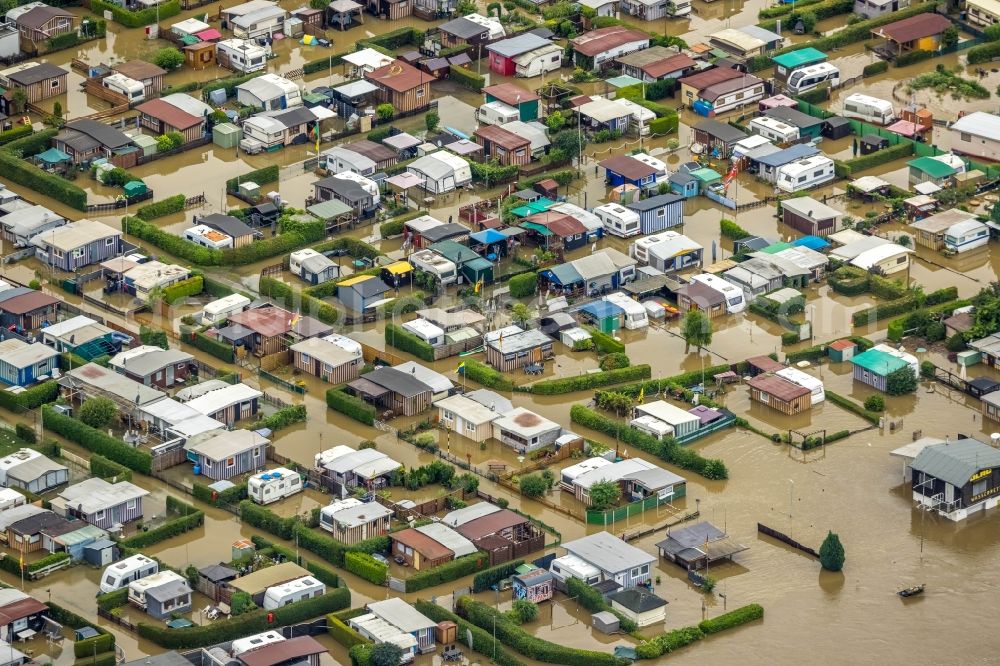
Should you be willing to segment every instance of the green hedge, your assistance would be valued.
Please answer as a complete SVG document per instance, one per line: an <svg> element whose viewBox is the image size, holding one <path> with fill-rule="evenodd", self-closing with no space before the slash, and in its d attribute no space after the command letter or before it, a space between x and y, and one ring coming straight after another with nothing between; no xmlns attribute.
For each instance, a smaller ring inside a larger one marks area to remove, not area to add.
<svg viewBox="0 0 1000 666"><path fill-rule="evenodd" d="M377 413L375 408L358 397L348 394L341 388L331 388L326 393L326 400L328 408L341 413L368 426L373 426Z"/></svg>
<svg viewBox="0 0 1000 666"><path fill-rule="evenodd" d="M491 367L478 361L471 359L465 359L463 372L466 378L487 388L500 391L513 391L516 385L502 373Z"/></svg>
<svg viewBox="0 0 1000 666"><path fill-rule="evenodd" d="M284 217L279 219L277 235L236 248L227 248L222 251L222 265L246 265L262 260L285 255L291 251L312 243L322 240L326 235L325 221L303 221Z"/></svg>
<svg viewBox="0 0 1000 666"><path fill-rule="evenodd" d="M6 150L0 150L0 171L5 179L28 188L38 193L56 200L74 209L86 212L88 199L87 194L83 189L69 181L41 169L33 164L11 154Z"/></svg>
<svg viewBox="0 0 1000 666"><path fill-rule="evenodd" d="M128 602L128 596L129 588L127 586L120 589L107 593L97 595L97 604L98 608L107 611L126 605Z"/></svg>
<svg viewBox="0 0 1000 666"><path fill-rule="evenodd" d="M400 219L392 219L379 225L380 236L385 239L400 235L403 233L405 225L405 221Z"/></svg>
<svg viewBox="0 0 1000 666"><path fill-rule="evenodd" d="M204 289L204 278L200 275L196 275L173 284L163 289L163 300L168 304L172 304L181 299L184 298L201 294Z"/></svg>
<svg viewBox="0 0 1000 666"><path fill-rule="evenodd" d="M248 497L248 491L247 484L245 481L241 483L221 492L216 492L208 486L197 482L193 483L192 493L195 498L203 502L217 506L237 504Z"/></svg>
<svg viewBox="0 0 1000 666"><path fill-rule="evenodd" d="M344 569L349 572L353 573L365 580L377 585L382 585L386 582L388 575L388 566L382 562L375 559L371 554L360 552L346 552L344 556Z"/></svg>
<svg viewBox="0 0 1000 666"><path fill-rule="evenodd" d="M293 539L295 527L298 523L297 517L280 517L265 507L258 505L249 499L239 502L239 515L245 523L286 540Z"/></svg>
<svg viewBox="0 0 1000 666"><path fill-rule="evenodd" d="M890 300L901 298L907 293L907 287L898 280L892 280L873 274L869 277L869 288L874 295L879 298Z"/></svg>
<svg viewBox="0 0 1000 666"><path fill-rule="evenodd" d="M544 380L531 385L517 387L528 392L540 395L556 395L580 391L651 378L651 368L647 363L598 373L590 373L572 377Z"/></svg>
<svg viewBox="0 0 1000 666"><path fill-rule="evenodd" d="M487 553L479 551L472 554L461 557L430 569L416 571L413 575L406 579L406 592L410 593L456 580L479 571L488 564L489 560Z"/></svg>
<svg viewBox="0 0 1000 666"><path fill-rule="evenodd" d="M911 156L913 152L913 143L909 141L902 141L897 144L870 154L860 156L847 160L837 162L838 175L849 176L884 164Z"/></svg>
<svg viewBox="0 0 1000 666"><path fill-rule="evenodd" d="M889 68L889 63L886 61L880 60L863 67L863 77L867 78L870 77L887 72Z"/></svg>
<svg viewBox="0 0 1000 666"><path fill-rule="evenodd" d="M143 345L155 346L165 350L169 350L169 344L166 333L163 329L148 327L144 325L140 325L140 340Z"/></svg>
<svg viewBox="0 0 1000 666"><path fill-rule="evenodd" d="M345 587L327 590L326 594L297 602L270 611L259 609L225 620L217 621L210 624L177 629L172 629L163 624L139 623L138 635L165 649L184 649L195 648L233 640L271 629L299 623L350 607L350 590ZM267 619L269 614L273 614L274 621L269 625Z"/></svg>
<svg viewBox="0 0 1000 666"><path fill-rule="evenodd" d="M537 291L537 285L538 279L537 272L533 272L522 273L511 277L508 281L508 286L510 290L510 296L513 298L522 298L534 296Z"/></svg>
<svg viewBox="0 0 1000 666"><path fill-rule="evenodd" d="M741 227L733 221L726 219L720 219L720 229L721 235L735 241L750 237L752 234Z"/></svg>
<svg viewBox="0 0 1000 666"><path fill-rule="evenodd" d="M929 342L935 342L941 340L945 334L944 326L939 320L946 314L958 308L972 303L966 299L948 301L932 306L912 311L902 317L890 321L887 328L887 337L894 342L901 342L905 332L909 330L915 330L916 335L929 337ZM928 335L928 331L933 331L936 326L937 334Z"/></svg>
<svg viewBox="0 0 1000 666"><path fill-rule="evenodd" d="M33 133L33 127L30 125L22 125L18 124L11 128L11 129L0 132L0 146L5 145L13 141L29 136Z"/></svg>
<svg viewBox="0 0 1000 666"><path fill-rule="evenodd" d="M102 655L113 650L115 646L115 637L109 633L101 633L100 635L74 642L74 656L88 664L92 664L94 655Z"/></svg>
<svg viewBox="0 0 1000 666"><path fill-rule="evenodd" d="M106 12L111 12L114 21L128 28L137 28L147 26L180 14L182 9L180 0L168 0L157 6L139 11L130 11L122 7L103 0L90 0L90 10L101 17Z"/></svg>
<svg viewBox="0 0 1000 666"><path fill-rule="evenodd" d="M15 413L22 413L54 401L59 395L59 386L57 380L49 380L37 384L18 394L13 394L7 391L0 391L0 406L5 408Z"/></svg>
<svg viewBox="0 0 1000 666"><path fill-rule="evenodd" d="M657 118L649 122L650 135L654 136L661 136L673 133L677 131L679 124L679 115Z"/></svg>
<svg viewBox="0 0 1000 666"><path fill-rule="evenodd" d="M938 54L932 51L918 49L905 52L897 56L893 64L897 67L902 67L924 61L934 57Z"/></svg>
<svg viewBox="0 0 1000 666"><path fill-rule="evenodd" d="M422 360L429 362L434 362L434 347L420 338L399 326L391 323L386 323L384 337L386 344L390 346L408 353Z"/></svg>
<svg viewBox="0 0 1000 666"><path fill-rule="evenodd" d="M485 84L485 78L468 69L459 66L451 65L449 68L450 77L459 84L467 88L476 92L481 92Z"/></svg>
<svg viewBox="0 0 1000 666"><path fill-rule="evenodd" d="M493 585L504 579L509 577L514 574L517 567L525 562L519 559L495 566L477 573L473 580L472 591L476 593L483 592L492 588Z"/></svg>
<svg viewBox="0 0 1000 666"><path fill-rule="evenodd" d="M854 326L863 326L916 309L917 301L913 294L909 292L906 296L894 300L879 304L874 307L856 312L852 315L852 322ZM926 295L924 301L925 306L932 306L953 303L953 308L961 307L967 303L957 301L958 292L956 287L952 286L940 289Z"/></svg>
<svg viewBox="0 0 1000 666"><path fill-rule="evenodd" d="M605 354L621 353L625 353L625 343L615 339L609 334L603 332L591 326L584 327L590 334L598 351Z"/></svg>
<svg viewBox="0 0 1000 666"><path fill-rule="evenodd" d="M179 516L146 531L140 532L126 539L119 541L121 547L134 550L146 548L152 545L192 530L204 524L204 512L197 509L192 505L176 499L171 496L167 496L166 503L168 515L179 514Z"/></svg>
<svg viewBox="0 0 1000 666"><path fill-rule="evenodd" d="M35 444L37 441L37 436L34 427L24 423L15 423L15 436L19 439L29 444Z"/></svg>
<svg viewBox="0 0 1000 666"><path fill-rule="evenodd" d="M334 293L336 289L336 281L330 281L309 289L298 291L287 284L273 278L262 277L259 282L259 291L261 295L265 296L292 311L297 311L313 316L321 322L332 325L337 323L339 319L339 313L336 308L321 299Z"/></svg>
<svg viewBox="0 0 1000 666"><path fill-rule="evenodd" d="M49 608L49 615L52 619L65 627L76 629L91 625L101 636L74 642L74 654L79 660L76 664L85 663L90 664L95 652L94 647L95 643L99 647L105 647L105 652L110 654L112 661L109 663L113 666L115 654L111 651L115 644L115 637L103 628L95 625L93 620L82 617L73 612L68 610L49 600L45 603ZM106 664L100 650L98 650L98 664Z"/></svg>
<svg viewBox="0 0 1000 666"><path fill-rule="evenodd" d="M704 634L709 635L713 634L751 622L762 618L764 614L764 610L762 606L758 604L751 604L726 613L718 617L705 620L699 623L698 627Z"/></svg>
<svg viewBox="0 0 1000 666"><path fill-rule="evenodd" d="M828 275L828 282L834 291L841 294L851 296L859 295L868 291L869 287L871 274L860 268L850 265L845 265L838 268Z"/></svg>
<svg viewBox="0 0 1000 666"><path fill-rule="evenodd" d="M145 241L166 252L182 260L201 266L214 266L221 265L223 260L223 251L218 249L204 247L175 234L167 232L152 224L135 217L129 217L122 220L122 229L128 234Z"/></svg>
<svg viewBox="0 0 1000 666"><path fill-rule="evenodd" d="M1000 41L996 41L974 47L969 50L967 54L968 64L980 64L992 62L995 59L1000 58Z"/></svg>
<svg viewBox="0 0 1000 666"><path fill-rule="evenodd" d="M580 404L574 404L570 410L571 421L618 439L625 443L657 456L666 461L710 479L728 479L728 471L723 461L718 459L706 459L693 450L682 447L672 440L659 440L635 428L604 416Z"/></svg>
<svg viewBox="0 0 1000 666"><path fill-rule="evenodd" d="M275 432L294 424L305 421L307 417L307 413L305 405L291 405L281 409L270 415L259 419L255 425L255 428L267 428Z"/></svg>
<svg viewBox="0 0 1000 666"><path fill-rule="evenodd" d="M238 191L239 187L239 183L253 182L259 185L267 184L279 181L279 167L276 165L270 165L242 175L238 177L230 179L226 182L227 190L233 192Z"/></svg>
<svg viewBox="0 0 1000 666"><path fill-rule="evenodd" d="M132 481L132 470L104 456L98 454L94 454L90 456L89 467L91 475L104 479L114 479L117 481Z"/></svg>
<svg viewBox="0 0 1000 666"><path fill-rule="evenodd" d="M233 363L235 357L233 348L231 344L210 337L199 331L195 331L188 336L184 338L184 342L221 360L227 363Z"/></svg>
<svg viewBox="0 0 1000 666"><path fill-rule="evenodd" d="M333 639L348 649L357 645L366 644L370 642L338 617L331 613L326 616L328 632Z"/></svg>
<svg viewBox="0 0 1000 666"><path fill-rule="evenodd" d="M790 14L797 9L812 5L816 5L824 0L798 0L796 3L780 4L761 9L758 13L758 18L762 20L776 18Z"/></svg>
<svg viewBox="0 0 1000 666"><path fill-rule="evenodd" d="M826 397L829 401L838 406L852 412L867 421L877 426L880 421L880 414L866 409L860 404L848 398L827 389L825 392Z"/></svg>
<svg viewBox="0 0 1000 666"><path fill-rule="evenodd" d="M42 414L44 427L89 450L111 459L133 470L150 476L152 456L147 452L132 447L71 417L59 413L48 407L43 407Z"/></svg>
<svg viewBox="0 0 1000 666"><path fill-rule="evenodd" d="M186 198L184 194L179 194L167 198L157 202L140 207L136 212L136 216L144 221L148 221L184 211Z"/></svg>
<svg viewBox="0 0 1000 666"><path fill-rule="evenodd" d="M524 662L507 652L500 641L494 639L491 632L480 628L454 613L436 604L422 600L418 600L412 604L416 609L434 622L451 621L457 625L458 629L457 634L459 642L469 646L468 634L472 634L472 643L471 648L485 657L494 661L500 666L526 666ZM585 666L583 662L578 666Z"/></svg>
<svg viewBox="0 0 1000 666"><path fill-rule="evenodd" d="M258 535L250 537L258 550L268 548L281 555L288 561L295 562L304 567L315 577L330 588L341 587L341 581L339 575L331 568L312 560L306 560L294 550L264 538Z"/></svg>
<svg viewBox="0 0 1000 666"><path fill-rule="evenodd" d="M601 592L577 578L568 578L566 582L568 595L572 598L576 598L578 603L591 613L604 612L609 612L619 619L619 626L622 631L630 634L638 630L637 623L612 607L605 599Z"/></svg>
<svg viewBox="0 0 1000 666"><path fill-rule="evenodd" d="M468 597L461 597L457 604L459 615L482 629L494 632L497 638L505 645L528 658L548 663L561 664L565 666L625 666L631 662L627 659L616 657L609 653L575 648L550 642L536 637L511 621L505 615L485 604Z"/></svg>
<svg viewBox="0 0 1000 666"><path fill-rule="evenodd" d="M923 2L895 12L889 12L870 19L861 21L848 25L842 29L827 36L807 40L777 50L773 55L783 54L809 47L826 52L851 44L871 39L871 31L878 27L923 13L934 12L938 5L934 2Z"/></svg>
<svg viewBox="0 0 1000 666"><path fill-rule="evenodd" d="M65 552L59 552L50 554L36 561L29 563L25 562L24 569L29 574L54 564L61 562L70 558L69 554ZM0 560L0 569L15 575L21 575L21 567L20 558L10 555Z"/></svg>
<svg viewBox="0 0 1000 666"><path fill-rule="evenodd" d="M343 568L347 552L361 552L371 554L388 552L390 545L390 538L386 536L375 537L349 545L342 542L322 532L304 527L300 524L295 524L293 528L293 533L302 547L314 553L327 562Z"/></svg>

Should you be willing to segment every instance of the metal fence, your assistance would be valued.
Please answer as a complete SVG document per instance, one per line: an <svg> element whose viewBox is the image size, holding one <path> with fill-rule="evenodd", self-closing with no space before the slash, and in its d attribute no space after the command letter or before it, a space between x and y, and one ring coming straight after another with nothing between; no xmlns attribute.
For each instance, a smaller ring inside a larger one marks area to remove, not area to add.
<svg viewBox="0 0 1000 666"><path fill-rule="evenodd" d="M641 514L650 509L654 509L663 504L667 504L686 495L685 489L681 488L668 498L661 498L655 495L612 509L602 511L590 509L586 510L586 522L590 524L607 525L637 515Z"/></svg>

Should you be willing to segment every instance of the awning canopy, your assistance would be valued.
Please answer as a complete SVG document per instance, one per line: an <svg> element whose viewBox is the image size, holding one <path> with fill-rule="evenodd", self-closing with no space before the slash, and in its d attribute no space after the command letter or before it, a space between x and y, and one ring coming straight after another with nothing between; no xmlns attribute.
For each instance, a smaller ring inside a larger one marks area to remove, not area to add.
<svg viewBox="0 0 1000 666"><path fill-rule="evenodd" d="M528 217L532 215L545 212L557 203L545 197L539 199L517 207L511 211L518 217Z"/></svg>
<svg viewBox="0 0 1000 666"><path fill-rule="evenodd" d="M507 236L493 229L487 229L482 231L470 234L470 239L474 241L488 245L493 243L504 242L507 240Z"/></svg>
<svg viewBox="0 0 1000 666"><path fill-rule="evenodd" d="M387 179L388 184L401 189L406 190L415 187L422 186L426 181L415 174L411 172L404 172Z"/></svg>
<svg viewBox="0 0 1000 666"><path fill-rule="evenodd" d="M71 160L71 157L67 153L55 148L49 148L49 149L37 155L36 158L48 164L56 164Z"/></svg>

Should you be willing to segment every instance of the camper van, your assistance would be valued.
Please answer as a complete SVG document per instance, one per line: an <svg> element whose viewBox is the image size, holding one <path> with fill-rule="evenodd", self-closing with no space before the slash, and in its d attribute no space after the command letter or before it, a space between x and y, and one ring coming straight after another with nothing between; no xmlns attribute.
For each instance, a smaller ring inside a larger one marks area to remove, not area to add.
<svg viewBox="0 0 1000 666"><path fill-rule="evenodd" d="M266 70L267 50L251 41L236 39L227 39L216 43L216 60L224 66L228 63L228 67L234 71L242 73L249 73Z"/></svg>
<svg viewBox="0 0 1000 666"><path fill-rule="evenodd" d="M141 609L145 610L147 606L146 599L146 592L150 589L169 583L177 581L182 582L186 582L185 578L173 571L169 570L165 570L145 577L139 580L129 583L128 588L128 601Z"/></svg>
<svg viewBox="0 0 1000 666"><path fill-rule="evenodd" d="M291 253L289 259L289 265L291 273L296 276L302 278L302 264L305 260L316 256L320 256L320 253L310 248L306 248Z"/></svg>
<svg viewBox="0 0 1000 666"><path fill-rule="evenodd" d="M959 253L968 251L986 245L989 240L989 230L986 225L974 219L970 219L951 226L946 232L944 240L945 248L949 251Z"/></svg>
<svg viewBox="0 0 1000 666"><path fill-rule="evenodd" d="M629 425L659 440L662 440L674 434L674 430L672 426L650 415L643 415L631 420Z"/></svg>
<svg viewBox="0 0 1000 666"><path fill-rule="evenodd" d="M104 78L101 82L103 87L118 93L126 97L130 102L138 102L143 100L145 96L145 88L142 82L136 80L125 76L119 73L115 73Z"/></svg>
<svg viewBox="0 0 1000 666"><path fill-rule="evenodd" d="M895 119L893 108L890 102L877 98L861 94L853 94L845 98L842 115L847 118L853 118L883 126L892 123Z"/></svg>
<svg viewBox="0 0 1000 666"><path fill-rule="evenodd" d="M402 328L432 346L438 346L444 343L445 331L432 323L425 319L419 318L402 324Z"/></svg>
<svg viewBox="0 0 1000 666"><path fill-rule="evenodd" d="M815 155L810 157L778 167L776 175L776 185L782 190L788 192L795 192L819 186L835 179L835 169L833 160L823 155Z"/></svg>
<svg viewBox="0 0 1000 666"><path fill-rule="evenodd" d="M642 304L623 293L619 292L615 292L605 296L603 300L610 302L624 310L624 324L626 329L634 330L644 328L648 326L648 318L646 310Z"/></svg>
<svg viewBox="0 0 1000 666"><path fill-rule="evenodd" d="M251 304L251 300L241 294L233 294L213 301L206 305L202 312L201 318L202 324L218 324L224 321L231 315L240 313L249 308Z"/></svg>
<svg viewBox="0 0 1000 666"><path fill-rule="evenodd" d="M335 500L321 509L320 514L319 524L321 528L329 532L334 532L335 524L333 517L335 514L346 509L352 508L363 504L359 499L353 498L347 498L339 500Z"/></svg>
<svg viewBox="0 0 1000 666"><path fill-rule="evenodd" d="M426 249L413 253L407 257L407 261L417 269L434 275L444 287L457 281L457 268L455 264L433 250Z"/></svg>
<svg viewBox="0 0 1000 666"><path fill-rule="evenodd" d="M588 585L594 585L601 582L601 571L594 566L574 555L570 554L553 559L550 565L550 571L556 579L556 588L565 590L568 579L575 578L584 582Z"/></svg>
<svg viewBox="0 0 1000 666"><path fill-rule="evenodd" d="M268 645L286 640L279 632L273 631L269 631L232 641L231 650L234 657L249 651L258 649Z"/></svg>
<svg viewBox="0 0 1000 666"><path fill-rule="evenodd" d="M798 128L771 117L767 116L762 116L752 119L746 127L753 133L761 136L777 144L789 144L797 141L800 137L800 133Z"/></svg>
<svg viewBox="0 0 1000 666"><path fill-rule="evenodd" d="M110 565L105 570L101 577L100 589L102 593L112 592L125 587L132 582L159 572L157 562L140 554L137 554Z"/></svg>
<svg viewBox="0 0 1000 666"><path fill-rule="evenodd" d="M649 264L649 255L648 251L651 246L678 236L677 232L667 231L662 233L647 236L636 240L630 247L630 254L639 262L645 264Z"/></svg>
<svg viewBox="0 0 1000 666"><path fill-rule="evenodd" d="M804 67L792 71L788 78L787 87L790 94L794 96L815 88L827 82L832 86L839 85L840 72L837 67L827 62L817 64Z"/></svg>
<svg viewBox="0 0 1000 666"><path fill-rule="evenodd" d="M641 220L639 214L616 203L608 203L594 208L593 212L602 222L607 233L620 237L625 238L640 234Z"/></svg>
<svg viewBox="0 0 1000 666"><path fill-rule="evenodd" d="M248 479L248 494L250 498L259 504L265 505L285 498L303 490L302 479L298 473L286 468L277 468L272 470L259 473L252 476Z"/></svg>
<svg viewBox="0 0 1000 666"><path fill-rule="evenodd" d="M519 110L505 103L498 101L494 101L482 105L478 108L476 116L478 122L487 125L500 125L520 120L520 114Z"/></svg>
<svg viewBox="0 0 1000 666"><path fill-rule="evenodd" d="M715 275L705 273L690 277L692 282L698 282L710 287L723 294L726 300L726 304L727 312L731 314L742 312L746 306L746 301L743 290L738 287Z"/></svg>
<svg viewBox="0 0 1000 666"><path fill-rule="evenodd" d="M822 403L825 399L825 393L824 386L821 380L809 374L795 368L784 368L775 372L775 374L797 385L801 386L810 390L811 394L811 404L816 405Z"/></svg>
<svg viewBox="0 0 1000 666"><path fill-rule="evenodd" d="M267 588L264 595L263 606L266 610L273 610L303 600L323 595L326 591L326 586L321 582L310 576L299 578Z"/></svg>

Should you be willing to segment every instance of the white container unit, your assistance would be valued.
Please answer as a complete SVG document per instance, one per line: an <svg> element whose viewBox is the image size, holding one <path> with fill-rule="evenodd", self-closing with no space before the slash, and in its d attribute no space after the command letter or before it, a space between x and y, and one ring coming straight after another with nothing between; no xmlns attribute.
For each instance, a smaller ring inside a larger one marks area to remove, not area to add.
<svg viewBox="0 0 1000 666"><path fill-rule="evenodd" d="M231 650L234 657L246 652L264 647L268 645L286 640L279 632L273 631L269 631L232 641Z"/></svg>
<svg viewBox="0 0 1000 666"><path fill-rule="evenodd" d="M248 496L259 504L265 505L275 502L302 491L303 485L301 477L298 473L286 468L277 468L272 470L259 473L250 477L248 481Z"/></svg>
<svg viewBox="0 0 1000 666"><path fill-rule="evenodd" d="M625 312L624 323L626 329L635 330L647 327L649 323L646 309L642 304L623 293L619 292L606 295L603 300L607 301L621 308Z"/></svg>
<svg viewBox="0 0 1000 666"><path fill-rule="evenodd" d="M866 95L856 93L849 96L844 100L842 115L847 118L853 118L880 125L888 125L895 120L894 111L891 102Z"/></svg>
<svg viewBox="0 0 1000 666"><path fill-rule="evenodd" d="M157 562L141 554L137 554L110 565L103 572L100 585L101 593L108 593L126 587L132 582L154 574L159 571Z"/></svg>
<svg viewBox="0 0 1000 666"><path fill-rule="evenodd" d="M435 325L426 319L419 318L402 324L402 328L411 333L432 346L438 346L444 343L445 331L441 328Z"/></svg>
<svg viewBox="0 0 1000 666"><path fill-rule="evenodd" d="M302 263L307 259L317 256L321 256L319 252L310 248L306 248L291 253L289 259L289 265L291 273L296 276L302 278Z"/></svg>
<svg viewBox="0 0 1000 666"><path fill-rule="evenodd" d="M742 312L746 307L746 299L742 289L715 275L705 273L691 277L691 281L700 283L710 287L723 294L726 300L727 312L731 314Z"/></svg>
<svg viewBox="0 0 1000 666"><path fill-rule="evenodd" d="M578 557L570 554L553 560L550 565L550 571L557 580L564 587L568 579L575 578L591 585L601 582L601 573L599 569Z"/></svg>
<svg viewBox="0 0 1000 666"><path fill-rule="evenodd" d="M407 261L416 268L432 274L445 286L457 282L457 268L454 262L449 260L443 256L432 250L426 249L413 253L407 257Z"/></svg>
<svg viewBox="0 0 1000 666"><path fill-rule="evenodd" d="M664 241L669 240L678 236L677 232L667 231L662 233L646 236L634 241L630 247L631 256L641 263L645 264L649 264L649 248L652 246Z"/></svg>
<svg viewBox="0 0 1000 666"><path fill-rule="evenodd" d="M263 608L267 610L272 610L293 603L307 599L320 596L326 592L325 584L310 576L300 578L267 588L264 595Z"/></svg>
<svg viewBox="0 0 1000 666"><path fill-rule="evenodd" d="M173 571L169 570L165 570L131 582L128 586L128 600L143 610L147 609L146 596L146 592L150 589L174 582L186 582L185 578Z"/></svg>
<svg viewBox="0 0 1000 666"><path fill-rule="evenodd" d="M201 318L202 324L217 324L225 320L231 315L242 312L251 306L251 300L241 294L232 294L230 295L213 301L206 305L202 312Z"/></svg>
<svg viewBox="0 0 1000 666"><path fill-rule="evenodd" d="M636 212L616 203L608 203L594 208L593 212L602 222L607 233L619 237L626 238L640 234L641 228L641 218Z"/></svg>

